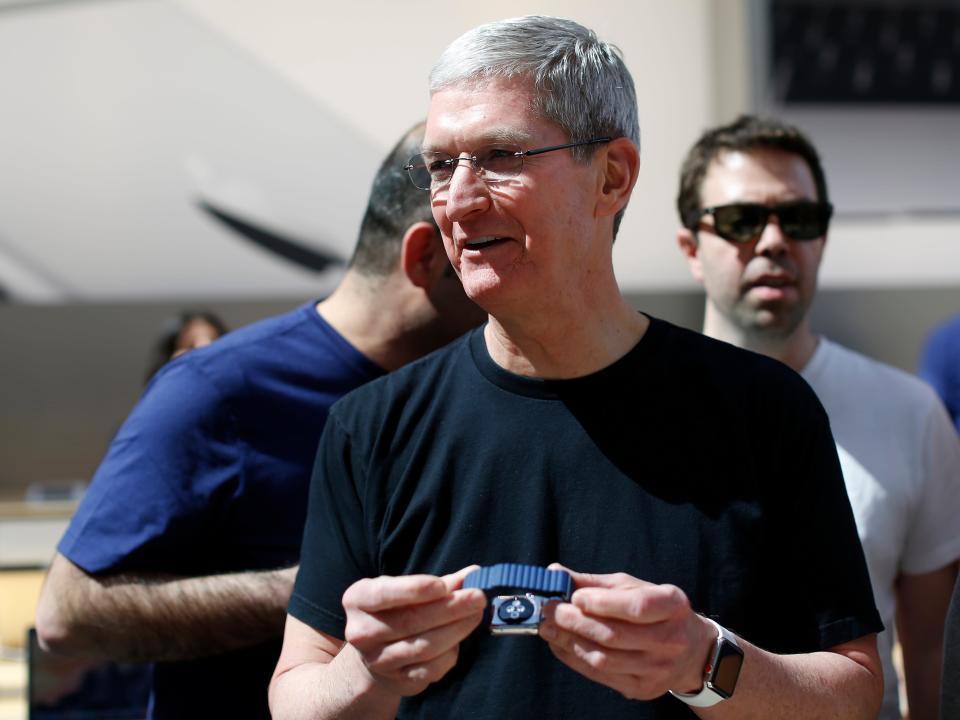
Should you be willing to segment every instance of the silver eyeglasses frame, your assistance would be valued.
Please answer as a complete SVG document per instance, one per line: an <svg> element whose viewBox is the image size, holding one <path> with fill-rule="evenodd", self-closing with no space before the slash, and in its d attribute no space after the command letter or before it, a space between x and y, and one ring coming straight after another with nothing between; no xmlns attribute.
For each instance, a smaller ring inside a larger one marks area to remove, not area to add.
<svg viewBox="0 0 960 720"><path fill-rule="evenodd" d="M461 161L468 161L475 172L488 183L496 183L520 175L523 168L523 158L569 148L611 142L613 137L601 137L558 145L548 146L524 151L518 149L504 158L516 159L516 167L511 166L496 172L497 177L492 179L487 176L486 160L482 160L474 153L454 157L446 153L435 152L421 153L410 158L404 168L414 186L421 190L436 191L448 184ZM492 145L490 149L512 150L512 147ZM435 178L436 171L440 171L444 176L439 182ZM437 169L433 173L429 168L439 162Z"/></svg>

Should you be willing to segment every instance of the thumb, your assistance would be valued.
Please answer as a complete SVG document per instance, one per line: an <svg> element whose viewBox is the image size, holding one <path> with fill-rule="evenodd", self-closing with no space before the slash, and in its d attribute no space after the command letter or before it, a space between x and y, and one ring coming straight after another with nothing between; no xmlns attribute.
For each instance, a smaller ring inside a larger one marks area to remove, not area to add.
<svg viewBox="0 0 960 720"><path fill-rule="evenodd" d="M462 588L462 584L467 575L475 570L479 569L480 565L474 564L457 571L440 577L449 592Z"/></svg>

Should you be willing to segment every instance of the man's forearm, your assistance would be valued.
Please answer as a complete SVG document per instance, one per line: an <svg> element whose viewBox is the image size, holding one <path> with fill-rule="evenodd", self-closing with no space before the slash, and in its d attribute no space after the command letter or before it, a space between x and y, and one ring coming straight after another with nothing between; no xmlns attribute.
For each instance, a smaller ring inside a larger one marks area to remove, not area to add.
<svg viewBox="0 0 960 720"><path fill-rule="evenodd" d="M742 672L733 697L711 708L697 709L698 714L706 720L742 719L747 720L816 720L832 718L847 720L876 718L882 699L882 672L875 658L854 648L843 653L834 651L795 655L777 655L762 651L741 640L745 655Z"/></svg>
<svg viewBox="0 0 960 720"><path fill-rule="evenodd" d="M282 634L285 612L295 574L295 568L185 578L151 574L89 575L58 554L51 568L37 612L37 627L41 642L54 651L124 661L155 661L189 659L245 647Z"/></svg>
<svg viewBox="0 0 960 720"><path fill-rule="evenodd" d="M396 717L401 697L380 691L366 672L355 649L349 645L345 646L330 662L311 662L298 665L275 675L270 687L269 696L271 715L276 720L390 720Z"/></svg>
<svg viewBox="0 0 960 720"><path fill-rule="evenodd" d="M902 649L908 700L911 720L934 720L939 717L939 708L945 620L957 573L957 563L953 562L937 570L921 574L902 574L897 581L897 630Z"/></svg>

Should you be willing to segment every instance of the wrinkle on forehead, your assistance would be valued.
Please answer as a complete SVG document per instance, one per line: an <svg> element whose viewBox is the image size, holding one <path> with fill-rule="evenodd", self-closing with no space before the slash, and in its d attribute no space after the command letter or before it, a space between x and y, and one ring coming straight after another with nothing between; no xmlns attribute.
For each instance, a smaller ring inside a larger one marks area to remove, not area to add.
<svg viewBox="0 0 960 720"><path fill-rule="evenodd" d="M512 127L501 126L488 128L478 133L471 133L470 147L462 149L472 152L482 147L492 145L507 145L518 146L525 150L531 137L528 132ZM448 151L448 147L424 142L423 152Z"/></svg>
<svg viewBox="0 0 960 720"><path fill-rule="evenodd" d="M551 124L534 111L534 99L531 83L524 81L499 79L480 82L471 81L442 88L432 93L423 151L472 151L478 147L491 144L508 144L527 149L540 122ZM503 114L520 121L514 124L504 124ZM453 104L445 102L450 98L460 96ZM445 106L437 111L437 99Z"/></svg>

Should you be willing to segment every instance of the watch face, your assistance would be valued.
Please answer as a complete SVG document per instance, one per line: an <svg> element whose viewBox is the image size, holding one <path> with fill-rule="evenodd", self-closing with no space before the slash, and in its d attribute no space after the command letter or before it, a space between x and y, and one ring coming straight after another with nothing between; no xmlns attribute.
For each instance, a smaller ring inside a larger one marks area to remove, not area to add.
<svg viewBox="0 0 960 720"><path fill-rule="evenodd" d="M731 696L735 688L743 660L743 650L726 641L720 643L717 649L708 686L716 692L727 698Z"/></svg>

